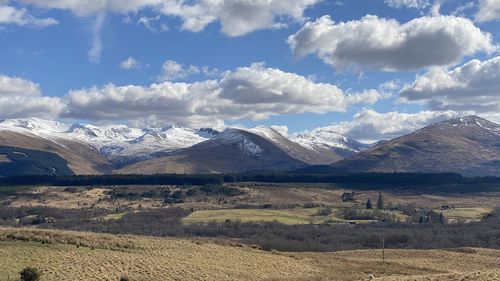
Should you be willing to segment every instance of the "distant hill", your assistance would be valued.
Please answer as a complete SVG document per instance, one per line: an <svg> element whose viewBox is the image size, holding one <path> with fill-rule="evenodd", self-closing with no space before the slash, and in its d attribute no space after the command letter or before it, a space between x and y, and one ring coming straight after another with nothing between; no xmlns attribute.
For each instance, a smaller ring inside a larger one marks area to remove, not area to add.
<svg viewBox="0 0 500 281"><path fill-rule="evenodd" d="M308 164L292 157L288 152L268 138L262 136L248 131L237 129L228 129L209 140L180 151L171 155L141 162L119 169L118 173L152 174L157 173L223 173L256 171L284 171L307 166Z"/></svg>
<svg viewBox="0 0 500 281"><path fill-rule="evenodd" d="M348 158L339 161L327 166L314 166L301 170L308 172L417 172L423 173L448 172L457 173L468 176L500 176L500 125L476 116L465 116L436 123L423 128L412 133L392 140L381 143L370 149Z"/></svg>
<svg viewBox="0 0 500 281"><path fill-rule="evenodd" d="M57 154L43 151L18 148L16 147L0 146L0 177L11 176L36 175L56 175L61 176L74 174L72 170L68 167L68 162Z"/></svg>

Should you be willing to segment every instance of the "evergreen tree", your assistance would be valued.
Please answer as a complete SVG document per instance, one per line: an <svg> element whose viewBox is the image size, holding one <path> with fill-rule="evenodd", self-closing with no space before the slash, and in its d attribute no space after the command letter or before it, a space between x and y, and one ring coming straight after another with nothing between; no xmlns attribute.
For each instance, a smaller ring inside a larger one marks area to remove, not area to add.
<svg viewBox="0 0 500 281"><path fill-rule="evenodd" d="M372 209L372 204L370 199L368 198L367 202L366 203L366 209Z"/></svg>
<svg viewBox="0 0 500 281"><path fill-rule="evenodd" d="M384 207L384 203L382 193L379 193L377 203L377 209L382 210Z"/></svg>

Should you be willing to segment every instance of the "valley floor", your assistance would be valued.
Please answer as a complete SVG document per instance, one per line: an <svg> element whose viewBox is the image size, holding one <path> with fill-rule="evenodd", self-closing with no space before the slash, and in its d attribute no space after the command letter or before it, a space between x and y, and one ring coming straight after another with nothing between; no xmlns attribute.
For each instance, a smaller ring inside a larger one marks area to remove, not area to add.
<svg viewBox="0 0 500 281"><path fill-rule="evenodd" d="M341 281L356 280L369 280L370 273L378 280L412 280L417 281L424 280L439 281L464 280L489 281L500 280L500 250L469 248L442 250L386 250L386 263L381 262L381 250L344 251L329 253L298 253L268 252L234 242L204 239L179 239L138 236L100 234L80 232L26 229L0 228L0 280L14 280L21 269L27 266L37 267L43 272L41 280L117 280L122 276L126 276L131 280L337 280Z"/></svg>

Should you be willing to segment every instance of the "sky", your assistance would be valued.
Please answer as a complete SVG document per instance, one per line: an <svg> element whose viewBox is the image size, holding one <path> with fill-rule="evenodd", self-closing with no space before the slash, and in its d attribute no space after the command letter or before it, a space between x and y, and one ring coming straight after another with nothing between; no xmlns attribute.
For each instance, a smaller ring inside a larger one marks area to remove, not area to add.
<svg viewBox="0 0 500 281"><path fill-rule="evenodd" d="M39 118L96 124L124 124L140 127L160 127L173 124L195 128L233 126L277 125L289 134L326 129L366 142L397 137L434 122L465 115L474 114L500 123L500 0L241 0L0 0L0 118Z"/></svg>

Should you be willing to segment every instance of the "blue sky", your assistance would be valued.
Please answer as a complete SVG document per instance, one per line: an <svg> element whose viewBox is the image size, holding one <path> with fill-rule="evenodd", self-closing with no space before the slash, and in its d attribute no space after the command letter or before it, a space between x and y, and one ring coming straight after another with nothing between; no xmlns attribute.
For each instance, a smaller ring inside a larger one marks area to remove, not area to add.
<svg viewBox="0 0 500 281"><path fill-rule="evenodd" d="M476 114L500 122L500 60L498 54L500 31L500 0L463 1L453 0L346 0L342 1L294 0L283 7L283 1L243 0L234 1L196 0L192 1L160 0L105 0L87 1L65 0L0 0L0 118L37 117L94 123L127 123L138 126L161 126L174 123L192 127L230 125L253 126L259 124L287 126L290 133L327 126L340 133L363 140L373 140L401 135L431 122L465 114ZM478 60L473 72L461 71L474 59Z"/></svg>

